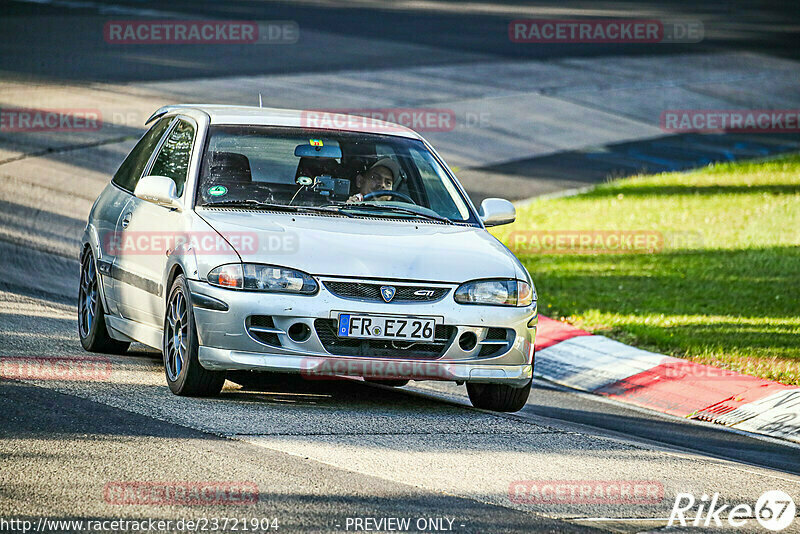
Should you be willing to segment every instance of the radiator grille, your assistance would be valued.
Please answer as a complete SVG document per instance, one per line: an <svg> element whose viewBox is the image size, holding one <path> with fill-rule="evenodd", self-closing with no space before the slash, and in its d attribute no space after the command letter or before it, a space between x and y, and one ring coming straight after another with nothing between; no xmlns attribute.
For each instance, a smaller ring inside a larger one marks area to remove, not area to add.
<svg viewBox="0 0 800 534"><path fill-rule="evenodd" d="M390 302L433 302L441 300L450 290L449 288L422 286L406 286L386 284L357 282L326 281L322 282L330 292L339 297L347 299L367 301L384 301L381 295L381 286L392 285L396 291Z"/></svg>

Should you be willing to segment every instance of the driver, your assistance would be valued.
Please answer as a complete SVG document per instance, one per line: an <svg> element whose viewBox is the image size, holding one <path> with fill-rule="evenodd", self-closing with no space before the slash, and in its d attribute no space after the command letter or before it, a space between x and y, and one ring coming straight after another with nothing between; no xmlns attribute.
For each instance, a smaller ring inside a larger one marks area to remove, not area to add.
<svg viewBox="0 0 800 534"><path fill-rule="evenodd" d="M364 196L376 191L387 190L391 191L394 183L399 175L400 171L399 165L392 158L386 157L379 160L363 173L359 173L356 177L356 185L359 190L357 194L352 195L347 202L360 202L364 200ZM370 200L392 200L388 194L380 197L370 198Z"/></svg>

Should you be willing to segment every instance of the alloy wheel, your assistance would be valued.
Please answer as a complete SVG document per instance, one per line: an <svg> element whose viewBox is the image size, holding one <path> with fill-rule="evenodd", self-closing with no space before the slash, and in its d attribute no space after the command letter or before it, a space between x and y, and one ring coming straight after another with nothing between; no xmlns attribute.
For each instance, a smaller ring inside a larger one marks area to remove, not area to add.
<svg viewBox="0 0 800 534"><path fill-rule="evenodd" d="M81 272L81 276L79 292L79 310L78 317L80 334L82 338L88 337L90 333L97 316L98 293L97 276L93 259L91 254L86 254Z"/></svg>
<svg viewBox="0 0 800 534"><path fill-rule="evenodd" d="M175 381L178 377L184 367L188 350L189 326L186 299L182 291L178 290L173 295L167 310L167 326L165 334L166 335L167 353L166 369L170 380Z"/></svg>

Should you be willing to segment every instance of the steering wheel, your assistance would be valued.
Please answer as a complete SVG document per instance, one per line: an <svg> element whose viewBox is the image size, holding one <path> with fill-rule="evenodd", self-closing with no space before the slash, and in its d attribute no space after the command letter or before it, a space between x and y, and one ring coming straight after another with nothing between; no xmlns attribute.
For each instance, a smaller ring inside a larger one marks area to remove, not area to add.
<svg viewBox="0 0 800 534"><path fill-rule="evenodd" d="M377 190L363 195L363 200L367 201L374 198L382 196L388 196L398 198L406 202L416 205L413 199L407 195L396 191L388 190Z"/></svg>

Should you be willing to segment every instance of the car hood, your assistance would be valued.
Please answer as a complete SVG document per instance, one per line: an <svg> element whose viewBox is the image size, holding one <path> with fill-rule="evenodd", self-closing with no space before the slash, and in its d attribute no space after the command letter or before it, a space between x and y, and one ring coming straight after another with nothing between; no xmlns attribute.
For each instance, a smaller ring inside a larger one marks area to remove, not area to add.
<svg viewBox="0 0 800 534"><path fill-rule="evenodd" d="M482 278L514 278L518 276L517 261L511 252L488 232L480 228L371 217L356 217L352 218L212 208L198 208L197 213L230 242L244 262L272 264L299 269L310 274L362 278L438 281L456 283Z"/></svg>

